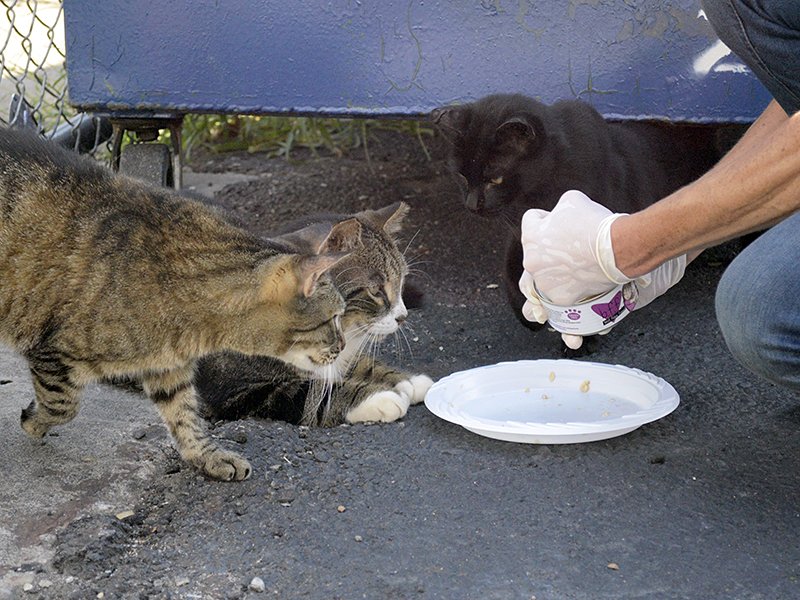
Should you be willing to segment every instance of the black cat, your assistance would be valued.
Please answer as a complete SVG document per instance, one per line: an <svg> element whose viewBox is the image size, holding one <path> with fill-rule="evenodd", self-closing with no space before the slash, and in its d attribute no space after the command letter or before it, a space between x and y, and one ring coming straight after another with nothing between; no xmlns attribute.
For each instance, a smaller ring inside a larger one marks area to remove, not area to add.
<svg viewBox="0 0 800 600"><path fill-rule="evenodd" d="M430 115L438 130L450 143L449 165L460 180L467 208L480 216L504 218L511 230L506 251L506 289L510 303L525 326L537 329L520 314L524 298L516 286L522 271L522 251L519 226L524 212L531 208L552 209L565 191L576 188L615 212L632 212L640 210L700 176L719 158L713 128L701 126L682 126L650 122L609 123L591 106L579 100L566 100L547 105L520 94L502 94L489 96L470 104L437 109Z"/></svg>

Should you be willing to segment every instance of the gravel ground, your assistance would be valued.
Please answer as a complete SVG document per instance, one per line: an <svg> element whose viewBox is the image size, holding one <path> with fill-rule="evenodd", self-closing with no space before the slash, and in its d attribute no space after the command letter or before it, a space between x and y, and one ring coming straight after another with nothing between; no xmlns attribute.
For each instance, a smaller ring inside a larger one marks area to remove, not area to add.
<svg viewBox="0 0 800 600"><path fill-rule="evenodd" d="M673 293L623 321L610 336L594 340L578 359L622 364L656 373L681 393L681 406L669 416L618 438L585 444L540 446L488 440L439 419L418 405L400 423L309 429L277 422L251 420L220 425L213 433L251 458L256 473L244 483L224 484L206 480L179 462L156 415L136 393L100 386L94 392L122 405L137 403L120 435L126 454L113 451L107 459L132 473L127 488L105 503L95 501L109 493L101 483L90 489L85 471L59 454L59 468L35 475L63 493L69 478L92 499L67 516L62 503L38 533L44 551L37 559L7 563L0 597L61 598L263 598L599 599L610 598L772 599L800 597L800 550L797 539L800 434L797 397L749 375L733 361L722 342L712 313L716 280L738 247L734 243L699 258ZM430 161L416 140L386 133L370 143L370 162L357 150L343 157L303 156L292 162L244 154L194 158L193 171L251 176L218 191L214 199L256 233L310 210L354 211L405 199L412 207L405 233L415 284L424 292L424 305L412 314L404 335L385 343L384 360L439 378L455 371L499 361L566 357L556 334L523 328L506 305L501 278L503 227L470 215L461 208L455 184L445 171L438 144L429 141ZM34 468L39 449L6 465L3 480L25 488L14 474ZM69 426L47 445L63 448L78 433ZM17 493L6 496L6 505L21 511L30 499ZM91 437L74 441L90 448L103 442Z"/></svg>

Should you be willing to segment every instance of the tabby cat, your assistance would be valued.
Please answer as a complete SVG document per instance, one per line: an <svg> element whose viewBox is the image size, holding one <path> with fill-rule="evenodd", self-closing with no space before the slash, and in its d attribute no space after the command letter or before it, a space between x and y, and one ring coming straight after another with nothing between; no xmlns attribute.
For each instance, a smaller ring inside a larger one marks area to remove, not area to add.
<svg viewBox="0 0 800 600"><path fill-rule="evenodd" d="M0 129L0 339L28 358L36 398L22 412L21 425L28 434L41 439L52 426L68 422L77 414L80 390L90 381L127 375L139 380L169 428L181 457L214 479L239 480L249 477L251 465L240 455L221 449L210 439L199 413L192 378L196 359L214 351L233 350L247 354L269 354L305 370L323 370L333 362L345 344L341 324L346 304L327 272L347 255L342 249L351 246L346 226L323 227L309 244L316 252L295 253L286 243L261 240L234 227L201 204L126 177L116 176L95 162L25 133Z"/></svg>
<svg viewBox="0 0 800 600"><path fill-rule="evenodd" d="M639 122L612 123L607 121L589 104L576 100L559 101L549 106L520 94L497 94L466 105L436 109L431 116L441 134L450 142L449 164L461 183L466 208L480 216L504 218L510 228L506 249L506 288L510 302L523 323L535 329L520 313L524 298L517 288L522 269L522 251L519 229L522 216L529 208L552 209L565 190L578 189L615 212L634 213L702 175L719 158L712 129Z"/></svg>
<svg viewBox="0 0 800 600"><path fill-rule="evenodd" d="M345 422L392 421L404 416L410 404L421 402L433 381L425 375L412 375L376 362L372 357L373 347L380 339L397 331L408 315L402 295L408 266L394 239L409 208L405 203L398 203L379 210L363 211L352 216L320 215L292 225L305 227L276 238L300 251L307 247L309 239L315 239L318 230L327 230L334 224L352 230L349 240L356 240L348 249L349 255L331 268L331 275L347 303L342 323L347 342L344 349L326 371L311 378L279 360L267 357L248 357L230 353L208 356L199 362L195 381L207 417L212 421L236 419L253 416L315 426L332 426Z"/></svg>

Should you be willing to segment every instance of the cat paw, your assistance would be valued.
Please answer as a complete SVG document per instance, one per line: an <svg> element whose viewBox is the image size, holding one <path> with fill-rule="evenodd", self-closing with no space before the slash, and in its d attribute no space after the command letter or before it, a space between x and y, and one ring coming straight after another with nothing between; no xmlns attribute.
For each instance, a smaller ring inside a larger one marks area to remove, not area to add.
<svg viewBox="0 0 800 600"><path fill-rule="evenodd" d="M50 425L41 423L38 419L35 418L35 413L30 407L22 410L20 420L21 426L26 433L32 437L38 439L42 438L50 430Z"/></svg>
<svg viewBox="0 0 800 600"><path fill-rule="evenodd" d="M387 391L376 392L367 398L361 403L349 411L346 416L346 421L350 423L367 422L390 422L395 421L405 415L410 404L408 396L402 395L394 391Z"/></svg>
<svg viewBox="0 0 800 600"><path fill-rule="evenodd" d="M240 481L249 478L252 471L250 463L243 457L237 453L216 449L207 455L192 462L206 475L211 478L223 481Z"/></svg>
<svg viewBox="0 0 800 600"><path fill-rule="evenodd" d="M415 375L408 379L398 382L394 388L396 392L408 400L409 404L417 404L423 401L428 390L432 386L433 382L427 375Z"/></svg>

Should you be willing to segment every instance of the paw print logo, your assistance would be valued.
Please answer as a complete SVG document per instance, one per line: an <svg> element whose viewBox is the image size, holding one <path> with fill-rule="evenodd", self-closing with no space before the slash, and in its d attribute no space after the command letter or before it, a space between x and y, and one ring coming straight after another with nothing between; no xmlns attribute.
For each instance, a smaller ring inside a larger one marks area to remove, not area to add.
<svg viewBox="0 0 800 600"><path fill-rule="evenodd" d="M566 316L569 320L576 321L580 320L581 316L581 311L576 309L570 309L565 311Z"/></svg>

